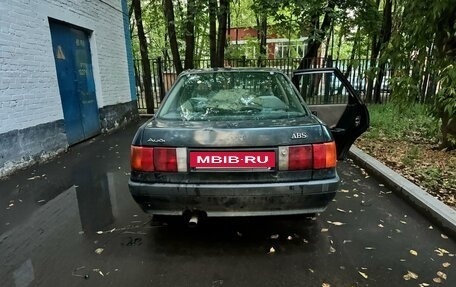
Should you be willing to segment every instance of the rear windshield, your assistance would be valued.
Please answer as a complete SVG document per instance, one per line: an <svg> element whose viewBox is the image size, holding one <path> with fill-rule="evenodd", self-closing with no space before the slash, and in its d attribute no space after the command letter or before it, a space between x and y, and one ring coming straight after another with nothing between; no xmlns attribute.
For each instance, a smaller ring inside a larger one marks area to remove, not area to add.
<svg viewBox="0 0 456 287"><path fill-rule="evenodd" d="M251 120L278 119L302 117L308 115L301 99L292 87L291 81L284 75L280 73L264 71L211 71L185 75L180 78L170 93L157 115L158 118L168 120L191 121L228 121Z"/></svg>

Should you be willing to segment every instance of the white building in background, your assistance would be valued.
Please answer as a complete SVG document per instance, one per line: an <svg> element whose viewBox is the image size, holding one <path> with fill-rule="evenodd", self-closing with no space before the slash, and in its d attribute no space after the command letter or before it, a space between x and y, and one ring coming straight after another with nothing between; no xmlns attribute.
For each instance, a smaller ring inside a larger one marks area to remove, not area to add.
<svg viewBox="0 0 456 287"><path fill-rule="evenodd" d="M70 146L125 123L137 115L133 62L129 31L127 0L9 0L0 2L0 177L14 170L53 155L66 149Z"/></svg>

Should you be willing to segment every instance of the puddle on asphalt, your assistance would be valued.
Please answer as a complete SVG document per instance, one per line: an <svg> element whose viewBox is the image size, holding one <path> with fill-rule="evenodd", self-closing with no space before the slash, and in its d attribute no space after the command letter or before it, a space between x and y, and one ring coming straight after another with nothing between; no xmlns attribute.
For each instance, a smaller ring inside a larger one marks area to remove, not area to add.
<svg viewBox="0 0 456 287"><path fill-rule="evenodd" d="M74 185L62 192L51 198L36 200L33 195L24 195L20 203L3 212L13 219L16 214L22 216L21 220L12 221L7 224L2 220L3 229L0 235L0 254L5 266L1 268L0 277L4 283L14 286L27 286L35 280L35 270L39 265L42 270L44 263L52 258L59 261L67 255L87 252L92 255L98 242L103 240L99 234L118 232L128 232L133 229L133 221L139 226L149 219L134 203L128 190L127 181L128 177L122 172L97 173L82 169L73 174ZM126 246L138 246L142 244L141 240L131 234L124 234L122 243Z"/></svg>

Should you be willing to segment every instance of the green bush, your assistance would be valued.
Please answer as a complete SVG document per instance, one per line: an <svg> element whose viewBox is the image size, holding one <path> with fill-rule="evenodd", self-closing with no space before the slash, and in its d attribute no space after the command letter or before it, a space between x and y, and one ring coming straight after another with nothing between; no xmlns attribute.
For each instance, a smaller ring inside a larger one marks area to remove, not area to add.
<svg viewBox="0 0 456 287"><path fill-rule="evenodd" d="M406 108L401 108L391 103L386 104L372 104L368 106L371 121L370 128L366 135L366 137L374 139L377 138L401 139L411 141L430 142L434 143L438 142L439 130L439 122L430 116L425 105L417 104L410 105Z"/></svg>

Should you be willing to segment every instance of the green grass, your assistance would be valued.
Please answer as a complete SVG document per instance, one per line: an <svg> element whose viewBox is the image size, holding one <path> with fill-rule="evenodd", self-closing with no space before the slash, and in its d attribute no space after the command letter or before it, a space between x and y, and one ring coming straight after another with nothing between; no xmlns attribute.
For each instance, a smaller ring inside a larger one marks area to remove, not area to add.
<svg viewBox="0 0 456 287"><path fill-rule="evenodd" d="M405 155L402 159L402 162L407 166L412 167L415 165L415 161L420 157L420 149L416 146L412 146L411 148L407 150Z"/></svg>
<svg viewBox="0 0 456 287"><path fill-rule="evenodd" d="M439 129L439 122L428 114L424 105L411 105L405 109L401 109L393 104L389 103L382 105L368 105L371 121L369 130L361 136L357 143L358 146L373 156L384 162L390 167L401 173L406 177L425 189L431 194L451 206L456 206L455 196L456 192L456 150L443 150L438 146L440 134Z"/></svg>
<svg viewBox="0 0 456 287"><path fill-rule="evenodd" d="M371 122L369 131L364 135L368 138L374 139L383 138L396 139L425 142L437 142L439 134L439 126L438 121L431 117L426 110L426 106L417 104L411 105L403 110L391 103L387 104L372 104L368 106Z"/></svg>
<svg viewBox="0 0 456 287"><path fill-rule="evenodd" d="M426 187L432 190L438 190L441 188L447 188L442 180L443 178L442 170L436 167L426 167L428 168L424 168L417 170L418 175L420 175L422 179L422 180L426 185Z"/></svg>

